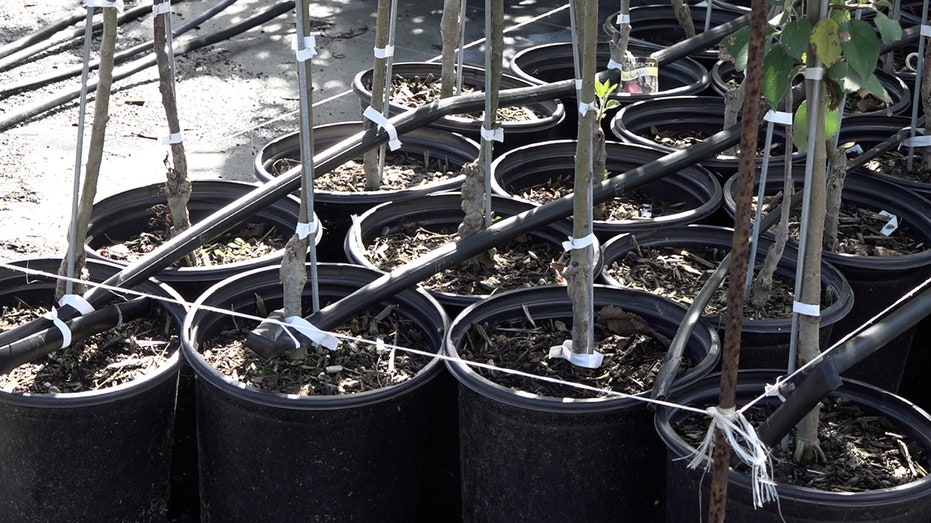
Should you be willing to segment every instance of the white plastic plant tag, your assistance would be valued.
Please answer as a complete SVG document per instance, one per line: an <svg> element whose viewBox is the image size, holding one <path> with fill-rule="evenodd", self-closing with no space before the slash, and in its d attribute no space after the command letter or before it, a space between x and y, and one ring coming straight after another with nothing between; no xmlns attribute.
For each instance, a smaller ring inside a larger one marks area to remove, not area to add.
<svg viewBox="0 0 931 523"><path fill-rule="evenodd" d="M877 213L880 215L889 218L888 222L884 225L880 231L884 236L890 236L898 227L898 217L884 210Z"/></svg>

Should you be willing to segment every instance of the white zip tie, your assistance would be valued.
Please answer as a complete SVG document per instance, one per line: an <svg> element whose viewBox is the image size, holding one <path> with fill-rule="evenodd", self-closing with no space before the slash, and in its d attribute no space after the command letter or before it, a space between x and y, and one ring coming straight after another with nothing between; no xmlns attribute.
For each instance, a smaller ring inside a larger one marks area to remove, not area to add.
<svg viewBox="0 0 931 523"><path fill-rule="evenodd" d="M168 145L182 143L183 139L181 131L177 133L173 133L166 135L161 136L159 139L159 145Z"/></svg>
<svg viewBox="0 0 931 523"><path fill-rule="evenodd" d="M384 48L380 48L376 47L374 49L374 57L378 59L385 59L394 55L394 46L389 45Z"/></svg>
<svg viewBox="0 0 931 523"><path fill-rule="evenodd" d="M582 86L583 83L581 79L576 79L575 82L575 87L577 91L581 90Z"/></svg>
<svg viewBox="0 0 931 523"><path fill-rule="evenodd" d="M931 37L931 25L923 24L920 27L920 35L926 37Z"/></svg>
<svg viewBox="0 0 931 523"><path fill-rule="evenodd" d="M897 216L886 211L882 209L878 214L885 217L889 218L889 220L883 227L880 231L884 236L889 236L897 229L899 224Z"/></svg>
<svg viewBox="0 0 931 523"><path fill-rule="evenodd" d="M302 240L317 233L319 225L319 220L315 220L310 223L302 222L298 222L295 228L295 233Z"/></svg>
<svg viewBox="0 0 931 523"><path fill-rule="evenodd" d="M793 312L796 313L811 317L820 317L821 309L819 304L806 304L799 301L793 301Z"/></svg>
<svg viewBox="0 0 931 523"><path fill-rule="evenodd" d="M504 137L503 128L499 127L492 129L486 129L483 125L480 130L480 134L481 138L487 141L494 141L503 142Z"/></svg>
<svg viewBox="0 0 931 523"><path fill-rule="evenodd" d="M628 14L619 13L616 18L616 23L619 25L630 25L630 15Z"/></svg>
<svg viewBox="0 0 931 523"><path fill-rule="evenodd" d="M72 339L72 334L68 325L58 317L58 308L54 306L43 317L52 321L54 326L61 332L62 338L61 348L65 348L71 345ZM73 294L66 294L59 302L60 306L70 305L82 315L92 312L95 309L81 296Z"/></svg>
<svg viewBox="0 0 931 523"><path fill-rule="evenodd" d="M568 236L568 241L561 242L563 247L566 252L573 250L585 248L592 245L594 241L594 234L590 234L582 238L573 238L572 236Z"/></svg>
<svg viewBox="0 0 931 523"><path fill-rule="evenodd" d="M171 7L170 0L162 3L153 4L152 8L152 12L154 16L162 14L171 13Z"/></svg>
<svg viewBox="0 0 931 523"><path fill-rule="evenodd" d="M123 0L86 0L85 6L89 8L91 7L108 8L116 8L118 12L122 14L124 10L124 4Z"/></svg>
<svg viewBox="0 0 931 523"><path fill-rule="evenodd" d="M777 124L787 125L792 125L793 121L793 114L790 112L770 110L764 115L764 120Z"/></svg>
<svg viewBox="0 0 931 523"><path fill-rule="evenodd" d="M590 369L599 368L602 364L604 358L603 354L597 351L591 354L580 354L572 351L572 340L567 340L561 345L551 347L549 353L548 358L561 358L567 360L574 365Z"/></svg>
<svg viewBox="0 0 931 523"><path fill-rule="evenodd" d="M578 105L578 110L580 115L584 117L589 111L594 111L596 110L594 102L588 103L584 103L580 101Z"/></svg>
<svg viewBox="0 0 931 523"><path fill-rule="evenodd" d="M304 62L310 59L317 54L316 48L315 37L314 35L304 36L302 42L300 37L296 37L292 47L296 52L296 58L298 62Z"/></svg>
<svg viewBox="0 0 931 523"><path fill-rule="evenodd" d="M711 406L704 411L713 419L702 442L695 451L687 467L694 469L704 462L706 469L711 468L715 429L720 429L737 457L752 469L750 474L752 484L753 506L760 509L764 503L778 499L775 483L772 478L772 466L768 451L757 435L755 430L743 414L732 408L723 410L717 406Z"/></svg>
<svg viewBox="0 0 931 523"><path fill-rule="evenodd" d="M811 67L804 69L803 75L806 80L822 80L824 72L824 67Z"/></svg>
<svg viewBox="0 0 931 523"><path fill-rule="evenodd" d="M615 69L620 70L622 69L622 65L614 60L615 59L609 59L606 66L607 69Z"/></svg>
<svg viewBox="0 0 931 523"><path fill-rule="evenodd" d="M918 148L931 146L931 136L919 136L915 135L917 136L907 138L902 140L899 144L897 149L901 149L903 146L913 148Z"/></svg>
<svg viewBox="0 0 931 523"><path fill-rule="evenodd" d="M70 306L76 310L82 315L86 315L95 310L93 306L82 296L74 294L65 294L59 301L59 306Z"/></svg>
<svg viewBox="0 0 931 523"><path fill-rule="evenodd" d="M283 320L286 324L290 325L303 335L318 345L320 345L332 351L338 347L339 341L336 337L329 333L321 330L313 325L304 318L299 316L289 316ZM284 329L294 342L296 348L300 348L301 344L297 339L290 331L290 329Z"/></svg>
<svg viewBox="0 0 931 523"><path fill-rule="evenodd" d="M392 151L396 150L401 146L401 142L398 138L397 132L393 124L390 123L386 117L369 105L363 113L363 117L367 118L386 131L389 137L388 145Z"/></svg>

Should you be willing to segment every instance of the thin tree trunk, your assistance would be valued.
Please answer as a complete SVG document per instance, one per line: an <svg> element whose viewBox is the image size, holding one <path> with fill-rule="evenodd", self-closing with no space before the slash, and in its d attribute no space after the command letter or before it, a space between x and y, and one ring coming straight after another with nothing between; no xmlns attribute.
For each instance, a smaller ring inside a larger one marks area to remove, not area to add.
<svg viewBox="0 0 931 523"><path fill-rule="evenodd" d="M482 230L490 224L491 217L490 198L491 191L489 173L493 150L493 140L483 135L478 159L462 170L467 175L462 187L462 208L465 214L458 231L461 237L468 237ZM489 18L490 32L486 40L486 100L483 123L483 129L495 130L498 126L496 117L502 72L503 50L503 0L487 0L486 14Z"/></svg>
<svg viewBox="0 0 931 523"><path fill-rule="evenodd" d="M382 114L388 101L385 97L385 89L388 57L374 57L371 91L371 107ZM366 182L366 190L374 191L380 189L382 182L379 168L380 162L380 155L384 149L380 147L368 151L363 154L363 166ZM390 0L378 0L377 7L375 39L375 47L379 49L385 49L388 44L389 24L395 22L389 20L390 6ZM373 126L372 121L363 118L363 129L367 130Z"/></svg>
<svg viewBox="0 0 931 523"><path fill-rule="evenodd" d="M684 30L686 34L687 39L696 35L694 25L689 6L682 0L672 0L672 6L677 19Z"/></svg>
<svg viewBox="0 0 931 523"><path fill-rule="evenodd" d="M93 203L95 199L104 148L111 86L113 73L115 45L118 30L117 19L117 12L115 8L103 8L103 33L100 51L100 63L98 71L98 81L95 96L94 113L88 155L80 197L77 215L71 218L75 221L72 228L75 232L73 242L64 258L59 273L65 275L70 262L70 253L74 253L74 274L79 275L83 273L86 262L85 241ZM60 279L56 289L56 295L59 299L65 292L65 282ZM75 287L75 293L81 293L81 290Z"/></svg>
<svg viewBox="0 0 931 523"><path fill-rule="evenodd" d="M624 64L627 60L627 53L630 37L631 27L630 23L620 23L618 26L618 31L612 35L612 39L610 47L611 59L618 64ZM629 22L630 0L622 0L619 13L621 18Z"/></svg>
<svg viewBox="0 0 931 523"><path fill-rule="evenodd" d="M796 295L796 300L806 304L820 304L821 265L826 197L824 178L826 166L826 152L824 118L824 82L820 80L805 80L808 110L809 130L814 126L814 132L809 132L809 151L807 159L813 174L809 194L809 222L805 232L806 236L801 297ZM821 408L816 406L798 425L794 456L796 460L804 462L823 460L824 455L821 449L817 432ZM803 315L799 318L798 365L803 365L819 355L819 335L820 317ZM807 16L814 25L820 18L820 3L809 2ZM807 55L808 67L820 67L821 63L817 59L812 48Z"/></svg>
<svg viewBox="0 0 931 523"><path fill-rule="evenodd" d="M925 49L925 53L920 73L921 75L920 96L922 109L925 115L931 114L931 45L926 44ZM922 147L920 150L921 164L920 169L923 173L931 171L931 147ZM924 131L924 136L931 136L931 118L927 118Z"/></svg>
<svg viewBox="0 0 931 523"><path fill-rule="evenodd" d="M187 206L191 195L191 184L188 179L186 154L183 142L170 139L170 160L167 155L165 160L166 172L166 188L167 202L171 218L171 236L173 237L190 227L190 220ZM175 83L175 73L171 47L169 12L154 16L154 47L159 75L159 87L168 125L170 136L178 136L181 132L177 107ZM169 0L155 0L154 5L166 4Z"/></svg>
<svg viewBox="0 0 931 523"><path fill-rule="evenodd" d="M846 153L834 146L833 142L827 146L831 149L825 153L830 156L830 169L827 181L826 192L826 203L823 246L825 250L832 252L837 251L840 213L842 201L842 193L847 173L847 162Z"/></svg>
<svg viewBox="0 0 931 523"><path fill-rule="evenodd" d="M579 115L577 144L574 179L573 222L573 238L578 241L592 236L592 193L594 154L594 140L597 112L594 107L595 99L594 83L596 66L596 38L598 11L598 0L574 0L577 8L581 80L579 96L580 107L592 107ZM572 351L576 354L591 354L595 353L593 334L594 325L593 248L589 245L584 247L572 249L569 264L565 271L568 293L573 310Z"/></svg>
<svg viewBox="0 0 931 523"><path fill-rule="evenodd" d="M441 52L441 98L449 97L454 94L456 80L455 65L455 52L459 42L460 32L462 28L462 20L460 20L461 2L464 0L444 0L440 31L442 43Z"/></svg>

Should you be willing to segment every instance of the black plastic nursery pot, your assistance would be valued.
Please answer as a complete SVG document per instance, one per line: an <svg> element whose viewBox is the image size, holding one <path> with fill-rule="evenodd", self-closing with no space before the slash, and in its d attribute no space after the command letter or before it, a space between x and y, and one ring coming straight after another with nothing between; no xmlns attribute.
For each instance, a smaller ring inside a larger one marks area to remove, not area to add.
<svg viewBox="0 0 931 523"><path fill-rule="evenodd" d="M571 307L564 287L538 287L500 293L466 308L451 324L445 349L451 358L446 364L460 384L460 430L463 490L463 522L662 521L664 500L663 449L652 428L652 411L646 404L631 398L580 399L544 397L504 387L480 376L459 357L459 351L473 326L488 321L522 320L529 316L535 321L559 320L571 326ZM672 338L686 310L667 300L637 291L595 286L595 308L614 305L642 316L654 329ZM715 366L720 351L717 333L701 319L687 342L686 357L693 364L675 385L684 387L705 375Z"/></svg>
<svg viewBox="0 0 931 523"><path fill-rule="evenodd" d="M343 241L350 227L352 215L361 214L371 208L384 202L419 198L434 192L458 190L464 179L458 172L464 164L475 160L479 153L479 145L474 141L456 133L430 128L419 128L400 136L401 146L396 153L437 162L458 175L448 179L405 189L391 190L345 192L314 189L314 208L324 227L324 236L320 244L321 254L320 261L344 262ZM256 155L254 170L259 182L268 182L278 173L298 165L300 161L299 133L291 133L275 139L262 147ZM362 131L362 122L345 122L314 127L313 134L315 153L321 152Z"/></svg>
<svg viewBox="0 0 931 523"><path fill-rule="evenodd" d="M598 238L605 241L620 233L650 229L666 226L709 221L718 212L723 194L720 183L711 172L695 164L640 188L636 192L647 198L668 203L670 209L666 214L649 213L623 220L594 220L593 229ZM575 166L576 140L559 140L529 145L512 150L495 160L492 165L492 188L495 193L521 199L521 194L530 189L548 184L555 180L565 179L567 184L571 184ZM665 153L638 145L606 142L607 155L606 168L611 175L620 174L662 157Z"/></svg>
<svg viewBox="0 0 931 523"><path fill-rule="evenodd" d="M612 286L625 287L624 282L619 281L610 274L609 269L615 261L621 260L631 251L637 249L669 248L700 250L713 248L725 253L730 252L733 241L733 229L703 225L676 226L624 234L614 237L603 246L604 262L600 280ZM739 364L741 369L770 369L787 367L791 330L791 317L779 318L744 319L742 323ZM830 340L834 325L848 314L854 304L854 297L849 284L839 270L827 263L822 263L822 278L823 294L831 297L832 301L821 309L820 336L822 346L826 347ZM798 252L788 245L776 270L777 276L794 282ZM772 242L766 238L761 238L758 246L756 263L762 263ZM724 339L725 317L706 315L706 319L718 328L719 335Z"/></svg>
<svg viewBox="0 0 931 523"><path fill-rule="evenodd" d="M510 71L517 77L534 84L544 84L574 78L573 45L567 42L559 42L534 46L523 50L515 54L510 63ZM632 93L616 91L612 98L624 104L639 100L667 96L692 95L699 94L705 90L710 82L710 75L705 67L691 58L683 58L659 67L658 74L659 90L651 93ZM565 121L561 126L569 134L565 137L573 138L577 137L577 111L569 110ZM609 43L603 42L597 44L597 63L600 68L605 68L611 57ZM637 57L646 57L656 49L631 41L627 49ZM577 106L577 99L568 99L563 100L571 108ZM602 123L607 126L614 111L609 111ZM606 135L611 130L606 128Z"/></svg>
<svg viewBox="0 0 931 523"><path fill-rule="evenodd" d="M166 198L163 183L158 183L117 193L94 204L87 233L88 258L106 259L98 250L117 242L124 241L145 232L164 230L164 225L153 225L159 206L165 211ZM187 299L191 301L212 284L234 274L254 268L279 263L283 251L279 249L263 256L221 265L165 268L157 274L158 279L171 285ZM194 180L192 184L192 193L188 206L191 222L195 223L211 215L223 207L255 189L255 184L225 180ZM300 204L296 198L288 197L259 212L248 223L256 224L255 231L264 230L280 237L283 245L293 234L300 215ZM323 232L318 229L317 242Z"/></svg>
<svg viewBox="0 0 931 523"><path fill-rule="evenodd" d="M686 39L686 33L679 23L671 5L644 5L631 7L629 12L631 29L630 38L658 50ZM713 4L710 27L721 25L747 13L748 11ZM704 31L705 21L708 15L706 7L691 5L690 12L697 35ZM710 68L718 58L718 50L713 46L708 49L694 52L689 56ZM607 17L603 27L604 32L610 37L618 31L617 16L620 12L614 12Z"/></svg>
<svg viewBox="0 0 931 523"><path fill-rule="evenodd" d="M863 116L872 115L877 116L886 115L890 112L894 115L902 115L909 111L911 104L911 90L904 80L897 75L882 69L875 69L875 75L890 96L892 103L882 108L864 111L860 110L856 111L845 110L845 118L849 116ZM731 87L728 82L735 74L733 62L719 60L710 68L711 80L711 86L714 92L723 96ZM744 73L738 73L741 80Z"/></svg>
<svg viewBox="0 0 931 523"><path fill-rule="evenodd" d="M0 521L160 521L166 519L169 499L173 428L180 353L176 344L170 358L152 372L135 381L94 391L54 394L16 394L0 390L0 459L4 479L0 484ZM51 306L54 302L55 284L54 279L0 268L0 300L4 306L22 303ZM61 259L40 259L14 262L18 266L57 275ZM119 267L109 263L89 260L90 281L100 282L119 271ZM168 286L150 280L134 289L147 294L180 300L180 296ZM185 313L180 305L159 301L158 305L179 330Z"/></svg>
<svg viewBox="0 0 931 523"><path fill-rule="evenodd" d="M931 202L912 192L887 181L853 172L847 175L842 196L843 201L878 212L885 211L897 216L900 225L907 225L925 249L914 254L891 256L868 256L823 252L823 259L841 271L851 285L856 303L851 312L836 324L832 338L834 342L863 324L931 276L931 249L926 249L931 241ZM846 372L845 376L867 382L893 392L898 391L908 356L915 328L908 330ZM724 207L733 215L733 178L724 185L725 200ZM773 194L781 189L783 181L780 175L775 173L767 182L766 194ZM802 173L797 173L795 187L800 188Z"/></svg>
<svg viewBox="0 0 931 523"><path fill-rule="evenodd" d="M852 142L866 151L883 142L894 134L911 125L911 118L903 116L894 116L865 115L845 118L842 122L838 141L843 144ZM869 162L855 170L865 175L874 176L906 188L926 198L931 197L931 184L892 174L882 165L874 166ZM903 154L902 171L906 168L904 159L908 152L906 146L890 149ZM915 149L915 154L920 156L920 149Z"/></svg>
<svg viewBox="0 0 931 523"><path fill-rule="evenodd" d="M198 376L197 411L200 470L201 513L203 521L413 521L417 513L424 461L431 435L438 434L434 418L435 382L443 367L433 358L412 380L366 392L328 396L302 396L264 391L226 376L205 361L201 353L203 342L234 325L232 316L201 309L206 305L258 316L255 297L260 295L268 311L281 306L282 294L277 267L248 270L213 286L201 296L184 322L183 351ZM435 353L441 348L447 320L438 303L422 291L412 289L398 293L382 305L396 305L399 313L412 320L427 338L429 346L414 348ZM321 305L340 299L381 275L363 267L341 264L319 264L317 270ZM309 308L311 297L309 285L303 296Z"/></svg>
<svg viewBox="0 0 931 523"><path fill-rule="evenodd" d="M405 230L407 224L414 223L425 229L440 232L455 231L465 215L461 207L462 197L460 193L443 193L412 200L385 203L371 209L356 219L346 237L345 246L346 256L350 262L382 271L366 251L378 238ZM572 235L572 223L567 220L558 220L536 230L528 236L527 241L559 246ZM428 289L452 318L464 308L488 295L469 295ZM533 207L530 203L503 196L492 196L492 210L494 218L507 218L521 213ZM600 243L596 237L594 245L594 275L601 269Z"/></svg>
<svg viewBox="0 0 931 523"><path fill-rule="evenodd" d="M499 121L505 137L503 142L495 143L494 150L496 154L533 141L552 138L556 128L566 116L566 111L560 100L544 100L522 105L527 119L511 121ZM462 115L449 115L430 123L427 127L459 133L476 141L481 140L480 131L483 124L482 120ZM441 76L441 64L432 62L405 62L392 65L392 72L395 77L424 80L431 78L438 82ZM371 87L372 69L357 73L352 83L353 90L359 98L363 109L371 105ZM483 91L485 87L485 73L483 68L463 65L462 72L462 87ZM506 89L530 86L534 84L504 73L501 78L500 89ZM411 109L410 107L391 102L389 106L389 116L395 116Z"/></svg>
<svg viewBox="0 0 931 523"><path fill-rule="evenodd" d="M823 523L846 521L899 523L927 521L931 518L931 476L898 487L860 492L831 492L777 483L778 503L771 502L754 511L748 475L731 468L728 478L726 516L728 520L767 523ZM667 497L667 521L706 521L711 473L686 468L694 449L675 430L673 425L685 416L685 411L660 406L656 415L656 429L667 446L668 491L677 495ZM843 385L829 396L847 398L864 410L866 416L881 415L890 419L897 427L896 433L917 442L926 449L931 448L931 417L907 401L891 393L857 381L845 380ZM676 403L700 407L717 403L721 377L713 375L669 398ZM740 372L737 388L737 403L741 405L762 394L767 383L774 383L780 373L773 371ZM776 398L764 399L764 404Z"/></svg>
<svg viewBox="0 0 931 523"><path fill-rule="evenodd" d="M615 115L612 121L612 132L622 142L643 145L666 154L676 151L673 147L657 142L653 135L653 129L663 133L699 133L709 135L721 131L724 126L724 101L722 97L694 96L690 97L670 97L639 101L621 108ZM736 173L738 166L738 157L723 154L703 160L700 164L716 173L724 179ZM787 142L784 130L776 126L773 133L773 144L780 146L770 155L769 166L774 167L784 165L784 156L782 152ZM793 152L793 162L803 162L805 157L797 152ZM761 146L765 135L762 127L759 138ZM757 157L757 165L762 164L762 157ZM791 137L787 141L791 146Z"/></svg>

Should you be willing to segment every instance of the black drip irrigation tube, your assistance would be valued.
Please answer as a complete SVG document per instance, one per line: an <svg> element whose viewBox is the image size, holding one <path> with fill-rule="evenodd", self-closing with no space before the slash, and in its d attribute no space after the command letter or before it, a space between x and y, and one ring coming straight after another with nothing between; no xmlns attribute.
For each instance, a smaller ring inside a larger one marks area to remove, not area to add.
<svg viewBox="0 0 931 523"><path fill-rule="evenodd" d="M10 44L2 48L0 56L0 72L9 69L46 50L83 36L85 28L76 29L69 35L59 39L43 38L54 33L53 28L61 29L69 26L82 19L86 18L86 8L79 8L80 11L55 22L49 26ZM145 4L127 10L117 18L118 26L128 21L141 17L151 12L151 4ZM99 31L102 26L102 22L97 22L92 25L94 31Z"/></svg>
<svg viewBox="0 0 931 523"><path fill-rule="evenodd" d="M42 76L24 78L18 82L4 85L0 85L0 97L7 96L23 91L40 87L65 79L78 76L83 72L83 66L79 65L74 67L57 70ZM180 37L218 14L236 2L238 0L224 0L171 32L174 38ZM123 50L114 55L115 64L121 64L140 54L151 50L154 46L154 41L150 40ZM96 70L99 66L99 60L93 60L89 65L89 70ZM175 0L172 5L176 4L180 0Z"/></svg>
<svg viewBox="0 0 931 523"><path fill-rule="evenodd" d="M201 37L190 39L176 45L174 54L178 56L226 40L284 14L293 9L293 2L284 1L257 15L242 21L227 28ZM28 120L33 117L77 99L80 95L81 89L77 88L62 93L51 98L28 106L0 119L0 131L4 131ZM144 69L155 65L156 59L153 55L132 61L113 72L113 81L121 80ZM88 90L93 90L97 82L92 82L88 84Z"/></svg>

